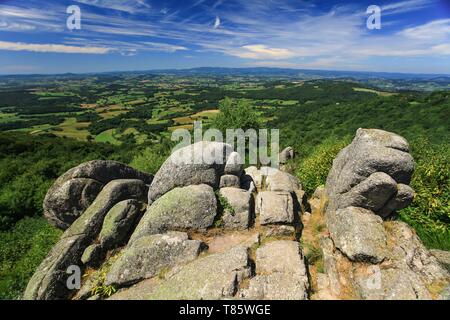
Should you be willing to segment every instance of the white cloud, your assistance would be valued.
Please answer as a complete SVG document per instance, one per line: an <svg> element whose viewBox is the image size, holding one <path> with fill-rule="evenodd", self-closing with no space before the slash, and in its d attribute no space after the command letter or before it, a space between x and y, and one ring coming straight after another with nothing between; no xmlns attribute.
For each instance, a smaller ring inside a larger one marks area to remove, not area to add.
<svg viewBox="0 0 450 320"><path fill-rule="evenodd" d="M142 42L143 46L144 45L141 49L151 51L170 52L183 51L188 50L188 48L181 46L168 44L164 43L150 42Z"/></svg>
<svg viewBox="0 0 450 320"><path fill-rule="evenodd" d="M392 3L386 5L381 7L383 15L387 15L398 14L419 10L432 5L435 1L436 0L407 0L403 1Z"/></svg>
<svg viewBox="0 0 450 320"><path fill-rule="evenodd" d="M133 14L142 12L147 10L152 7L144 0L113 0L115 1L107 0L76 0L76 2L93 6L106 9L110 9L114 10L121 11Z"/></svg>
<svg viewBox="0 0 450 320"><path fill-rule="evenodd" d="M248 45L242 46L239 50L231 51L230 50L230 54L243 58L252 59L286 59L295 56L293 52L288 49L280 48L273 48L260 44L256 45Z"/></svg>
<svg viewBox="0 0 450 320"><path fill-rule="evenodd" d="M399 34L413 39L421 39L429 41L441 41L450 39L450 19L443 19L437 20L419 26L408 28L400 32Z"/></svg>
<svg viewBox="0 0 450 320"><path fill-rule="evenodd" d="M0 41L0 50L15 51L21 51L42 52L65 53L95 54L103 54L108 53L111 49L107 48L95 47L82 47L72 46L57 44L34 44L28 43L14 42Z"/></svg>

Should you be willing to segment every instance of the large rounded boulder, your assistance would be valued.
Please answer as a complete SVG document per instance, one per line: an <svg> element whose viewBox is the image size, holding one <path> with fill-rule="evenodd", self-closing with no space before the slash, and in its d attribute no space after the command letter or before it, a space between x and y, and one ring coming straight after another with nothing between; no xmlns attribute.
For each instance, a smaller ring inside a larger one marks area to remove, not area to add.
<svg viewBox="0 0 450 320"><path fill-rule="evenodd" d="M217 189L219 188L220 178L224 173L227 162L233 152L232 146L228 144L217 142L202 141L177 150L167 159L156 174L149 190L149 205L174 188L195 185L205 184Z"/></svg>
<svg viewBox="0 0 450 320"><path fill-rule="evenodd" d="M84 163L68 171L56 180L52 187L48 190L43 204L45 217L52 225L65 230L89 207L106 184L113 180L124 179L135 179L143 181L146 184L151 184L153 176L138 171L121 163L113 161L96 160Z"/></svg>

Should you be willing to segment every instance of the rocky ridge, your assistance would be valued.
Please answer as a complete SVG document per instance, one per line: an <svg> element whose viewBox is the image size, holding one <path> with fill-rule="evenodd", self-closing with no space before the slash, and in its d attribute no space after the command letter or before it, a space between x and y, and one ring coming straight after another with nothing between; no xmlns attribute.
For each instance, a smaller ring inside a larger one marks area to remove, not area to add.
<svg viewBox="0 0 450 320"><path fill-rule="evenodd" d="M438 298L449 283L449 275L444 263L448 257L447 252L432 253L424 247L412 229L404 223L395 220L395 211L406 207L413 200L413 191L408 185L415 166L406 139L385 131L359 129L353 142L336 157L325 187L319 188L308 202L301 183L295 176L278 169L250 167L244 170L239 156L229 145L215 142L201 142L181 149L172 154L153 177L118 163L109 161L88 162L70 170L56 181L48 193L44 202L45 215L50 222L66 231L31 279L24 294L25 299L288 299L296 300L317 299L421 299ZM68 289L68 266L78 266L83 274L81 288ZM280 155L283 164L294 156L293 148L286 148ZM199 151L202 155L201 161L190 161ZM315 261L311 258L314 252L319 252Z"/></svg>

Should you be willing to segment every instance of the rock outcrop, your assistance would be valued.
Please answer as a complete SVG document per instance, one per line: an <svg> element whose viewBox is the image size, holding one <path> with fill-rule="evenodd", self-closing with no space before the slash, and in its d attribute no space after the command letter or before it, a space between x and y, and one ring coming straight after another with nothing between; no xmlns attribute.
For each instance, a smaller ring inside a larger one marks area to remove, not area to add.
<svg viewBox="0 0 450 320"><path fill-rule="evenodd" d="M149 185L152 181L152 176L138 171L123 164L113 161L94 160L82 164L68 171L56 180L52 187L48 191L44 201L44 214L48 221L57 227L65 230L90 206L105 185L113 180L124 179L138 179Z"/></svg>
<svg viewBox="0 0 450 320"><path fill-rule="evenodd" d="M177 187L182 187L192 185L205 184L217 189L219 186L220 178L224 173L228 159L232 156L230 161L235 162L237 155L232 155L233 151L231 146L227 144L215 142L206 142L202 141L175 151L164 163L160 169L156 174L149 190L149 204L151 204L160 197L169 191ZM232 169L233 165L229 164L229 173L234 172L236 168Z"/></svg>
<svg viewBox="0 0 450 320"><path fill-rule="evenodd" d="M414 162L409 152L408 144L405 139L395 134L379 130L371 130L359 129L353 142L341 151L334 161L324 191L318 191L311 203L317 209L322 208L329 234L323 234L320 241L324 264L324 274L320 273L317 280L319 285L318 298L385 299L433 299L430 287L449 282L449 273L423 245L413 230L405 222L395 221L395 212L409 205L413 201L414 191L408 186L414 169ZM317 205L326 202L325 206Z"/></svg>
<svg viewBox="0 0 450 320"><path fill-rule="evenodd" d="M47 218L54 224L67 229L32 277L24 295L25 299L257 299L265 300L350 299L442 299L449 296L448 253L427 250L413 230L405 223L396 220L395 212L410 204L415 194L409 184L415 166L406 139L384 131L359 129L353 142L339 153L334 162L325 186L319 187L309 201L298 178L282 170L267 167L243 169L240 156L229 145L216 142L201 142L174 152L153 178L116 162L93 161L70 170L56 181L43 203ZM67 286L69 267L78 267L82 275L81 289ZM286 161L292 157L292 149L281 152Z"/></svg>

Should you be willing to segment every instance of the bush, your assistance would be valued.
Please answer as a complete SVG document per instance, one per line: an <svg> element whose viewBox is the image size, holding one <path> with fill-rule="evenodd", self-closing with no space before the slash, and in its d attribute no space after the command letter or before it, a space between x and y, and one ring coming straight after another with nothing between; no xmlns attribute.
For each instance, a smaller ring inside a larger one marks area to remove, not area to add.
<svg viewBox="0 0 450 320"><path fill-rule="evenodd" d="M450 250L450 176L450 149L448 144L432 144L425 138L420 138L411 142L413 155L417 163L416 169L414 175L411 185L416 194L412 205L400 212L400 217L406 222L415 228L427 247L439 249Z"/></svg>
<svg viewBox="0 0 450 320"><path fill-rule="evenodd" d="M225 98L224 100L220 101L219 108L220 112L217 116L213 121L211 127L219 130L224 133L225 133L227 129L241 129L245 131L249 129L253 129L258 130L261 125L261 120L259 114L252 107L248 101L242 100L234 100L229 98Z"/></svg>
<svg viewBox="0 0 450 320"><path fill-rule="evenodd" d="M167 158L170 154L170 150L171 150L168 146L164 145L156 145L149 147L144 150L140 153L134 156L133 160L131 161L130 166L140 171L152 174L156 174L156 173Z"/></svg>
<svg viewBox="0 0 450 320"><path fill-rule="evenodd" d="M301 159L293 165L298 169L294 169L296 174L302 183L304 190L310 195L314 192L317 187L325 184L329 172L332 166L333 160L337 155L341 149L345 147L350 142L350 138L338 139L334 138L330 138L325 140L319 145L308 155Z"/></svg>
<svg viewBox="0 0 450 320"><path fill-rule="evenodd" d="M42 218L25 218L18 222L10 231L0 232L0 299L19 299L24 291L29 280L39 265L59 238L62 232L48 224L46 220Z"/></svg>

